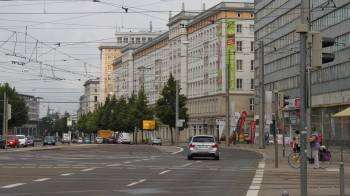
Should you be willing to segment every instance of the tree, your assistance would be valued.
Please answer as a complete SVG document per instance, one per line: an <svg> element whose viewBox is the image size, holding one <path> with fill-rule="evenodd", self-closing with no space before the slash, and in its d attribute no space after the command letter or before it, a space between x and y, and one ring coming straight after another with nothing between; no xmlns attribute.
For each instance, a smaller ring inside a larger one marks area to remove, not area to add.
<svg viewBox="0 0 350 196"><path fill-rule="evenodd" d="M19 96L18 95L15 89L16 88L11 88L8 83L3 84L5 85L0 85L0 100L3 100L5 90L7 95L8 101L8 103L11 104L11 118L8 122L9 127L21 126L27 122L28 120L28 109L24 100ZM0 113L3 114L3 101L1 101L0 104ZM2 130L2 118L1 116L0 124Z"/></svg>
<svg viewBox="0 0 350 196"><path fill-rule="evenodd" d="M146 96L143 88L142 87L138 94L135 104L135 112L134 116L138 130L141 130L142 132L141 137L142 135L142 143L143 141L143 120L148 120L153 119L154 112L153 112L152 108L149 107L148 103L147 96Z"/></svg>
<svg viewBox="0 0 350 196"><path fill-rule="evenodd" d="M174 143L174 139L173 128L175 128L176 105L176 82L173 76L170 74L169 78L166 85L163 88L161 94L161 98L157 100L156 107L155 109L157 118L164 124L168 125L170 127L171 137L171 141L172 145ZM183 95L179 94L179 118L181 119L185 119L185 122L187 122L188 118L186 103L187 98Z"/></svg>

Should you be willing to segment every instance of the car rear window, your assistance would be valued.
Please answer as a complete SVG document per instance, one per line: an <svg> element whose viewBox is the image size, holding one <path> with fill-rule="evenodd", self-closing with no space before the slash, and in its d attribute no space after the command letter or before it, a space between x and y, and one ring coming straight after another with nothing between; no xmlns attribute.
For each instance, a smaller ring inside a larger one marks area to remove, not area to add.
<svg viewBox="0 0 350 196"><path fill-rule="evenodd" d="M193 137L192 142L204 142L202 143L207 142L215 142L215 141L213 137L200 136L198 137Z"/></svg>
<svg viewBox="0 0 350 196"><path fill-rule="evenodd" d="M16 136L20 139L25 139L25 136Z"/></svg>

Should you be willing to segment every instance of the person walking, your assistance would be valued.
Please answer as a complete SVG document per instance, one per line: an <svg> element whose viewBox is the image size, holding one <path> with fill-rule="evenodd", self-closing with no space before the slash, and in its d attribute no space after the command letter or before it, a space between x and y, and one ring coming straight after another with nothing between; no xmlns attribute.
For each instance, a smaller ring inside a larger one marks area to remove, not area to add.
<svg viewBox="0 0 350 196"><path fill-rule="evenodd" d="M312 131L310 136L308 140L310 144L311 149L312 157L314 160L314 169L318 169L319 167L319 154L320 144L318 140L318 134L315 127L313 127L311 131Z"/></svg>

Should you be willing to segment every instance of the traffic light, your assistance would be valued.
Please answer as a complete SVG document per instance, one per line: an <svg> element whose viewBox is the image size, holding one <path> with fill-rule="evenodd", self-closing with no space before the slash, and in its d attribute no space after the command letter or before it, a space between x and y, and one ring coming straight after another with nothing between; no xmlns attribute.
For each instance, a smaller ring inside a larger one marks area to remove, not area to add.
<svg viewBox="0 0 350 196"><path fill-rule="evenodd" d="M311 66L316 68L320 68L322 65L323 64L331 62L334 60L335 56L333 53L324 53L322 52L322 48L324 48L332 46L335 44L335 40L334 38L326 37L322 37L320 33L321 32L312 32L310 34L312 38L312 46L311 51L312 55L311 60Z"/></svg>
<svg viewBox="0 0 350 196"><path fill-rule="evenodd" d="M281 92L279 95L279 105L281 109L284 108L285 108L285 106L289 105L289 103L288 99L290 99L290 96L282 94Z"/></svg>

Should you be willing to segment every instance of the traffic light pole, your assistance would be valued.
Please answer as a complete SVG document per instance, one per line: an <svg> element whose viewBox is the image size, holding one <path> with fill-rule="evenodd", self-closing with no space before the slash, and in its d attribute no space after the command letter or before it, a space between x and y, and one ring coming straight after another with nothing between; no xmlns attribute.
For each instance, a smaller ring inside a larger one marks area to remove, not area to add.
<svg viewBox="0 0 350 196"><path fill-rule="evenodd" d="M260 93L259 91L260 96L260 100L259 119L259 147L260 149L264 149L265 147L264 137L265 119L265 97L264 78L264 45L263 41L260 41L259 44L260 54L258 55L259 61L259 69L260 89Z"/></svg>
<svg viewBox="0 0 350 196"><path fill-rule="evenodd" d="M300 179L300 196L308 196L307 173L307 152L306 148L307 144L307 129L305 121L306 115L306 78L307 56L307 36L309 29L309 4L310 6L309 0L301 0L301 22L300 29L297 30L300 34L300 76L299 74L300 80L300 96L301 100L300 109L300 125L301 135L300 139L301 145L301 153L300 151L301 156Z"/></svg>
<svg viewBox="0 0 350 196"><path fill-rule="evenodd" d="M7 131L7 112L8 114L7 107L8 102L7 98L6 89L6 85L5 87L4 93L3 104L3 130L2 128L3 132L2 135L3 133L3 135L5 147L6 149L8 136Z"/></svg>

